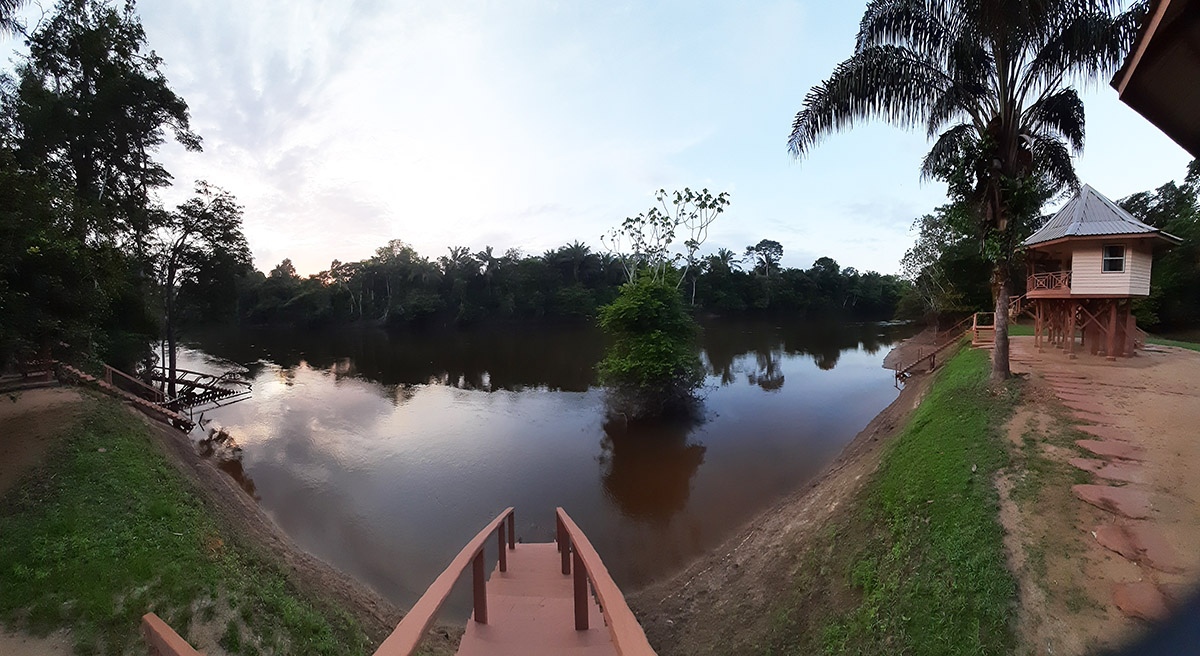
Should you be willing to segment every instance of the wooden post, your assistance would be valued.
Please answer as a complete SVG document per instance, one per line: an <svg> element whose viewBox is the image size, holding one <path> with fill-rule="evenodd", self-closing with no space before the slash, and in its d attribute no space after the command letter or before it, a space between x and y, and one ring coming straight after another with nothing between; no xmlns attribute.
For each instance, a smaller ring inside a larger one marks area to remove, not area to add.
<svg viewBox="0 0 1200 656"><path fill-rule="evenodd" d="M1115 362L1117 350L1117 338L1118 301L1113 301L1110 306L1110 318L1107 338L1106 360Z"/></svg>
<svg viewBox="0 0 1200 656"><path fill-rule="evenodd" d="M1125 306L1124 313L1125 337L1124 342L1125 348L1123 354L1126 357L1132 357L1135 353L1135 334L1137 329L1136 324L1136 320L1131 311L1131 301Z"/></svg>
<svg viewBox="0 0 1200 656"><path fill-rule="evenodd" d="M508 549L515 549L515 513L509 513L507 518L508 532Z"/></svg>
<svg viewBox="0 0 1200 656"><path fill-rule="evenodd" d="M1067 313L1066 322L1067 324L1065 338L1066 341L1065 346L1068 358L1074 359L1076 357L1075 352L1075 333L1076 329L1075 316L1076 314L1074 302L1068 302L1067 307Z"/></svg>
<svg viewBox="0 0 1200 656"><path fill-rule="evenodd" d="M486 582L484 556L484 550L482 546L474 558L472 566L473 572L473 598L474 618L476 622L483 624L488 624L487 611Z"/></svg>
<svg viewBox="0 0 1200 656"><path fill-rule="evenodd" d="M501 522L499 526L497 535L498 539L498 554L499 572L507 572L507 556L506 533L506 527L505 522Z"/></svg>
<svg viewBox="0 0 1200 656"><path fill-rule="evenodd" d="M570 545L568 536L565 528L560 519L557 520L558 543L558 547L561 557L561 572L565 575L570 574L571 561L570 556Z"/></svg>
<svg viewBox="0 0 1200 656"><path fill-rule="evenodd" d="M573 557L575 570L573 579L575 626L576 630L588 630L589 626L588 609L588 582L585 568L581 558L576 552Z"/></svg>

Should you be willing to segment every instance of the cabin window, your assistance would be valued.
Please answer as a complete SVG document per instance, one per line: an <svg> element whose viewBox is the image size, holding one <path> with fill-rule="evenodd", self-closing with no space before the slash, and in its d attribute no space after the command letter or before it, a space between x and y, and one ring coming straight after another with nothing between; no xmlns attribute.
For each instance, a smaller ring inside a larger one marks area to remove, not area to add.
<svg viewBox="0 0 1200 656"><path fill-rule="evenodd" d="M1115 272L1125 272L1125 246L1121 245L1107 245L1103 247L1102 264L1102 271L1106 273Z"/></svg>

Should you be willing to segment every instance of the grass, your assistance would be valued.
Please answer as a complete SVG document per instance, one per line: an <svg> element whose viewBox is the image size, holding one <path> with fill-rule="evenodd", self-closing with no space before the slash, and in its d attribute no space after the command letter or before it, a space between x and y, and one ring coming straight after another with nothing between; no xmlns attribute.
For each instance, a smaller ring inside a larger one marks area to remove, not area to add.
<svg viewBox="0 0 1200 656"><path fill-rule="evenodd" d="M1009 652L1014 641L1010 625L1017 587L1006 566L993 476L1009 460L1000 431L1015 404L1017 394L1012 386L995 391L988 386L989 360L985 351L967 350L952 358L945 366L902 434L889 446L875 475L829 529L827 543L802 555L792 598L777 614L766 654L1000 654Z"/></svg>
<svg viewBox="0 0 1200 656"><path fill-rule="evenodd" d="M1196 351L1200 351L1200 343L1176 340L1150 336L1147 338L1147 342L1151 344L1167 346L1173 346Z"/></svg>
<svg viewBox="0 0 1200 656"><path fill-rule="evenodd" d="M49 465L24 481L0 502L0 621L40 635L68 627L78 654L126 654L139 639L140 615L154 611L185 638L196 621L215 622L220 613L231 616L221 641L233 654L282 653L349 654L369 652L370 643L360 626L347 614L323 604L319 607L295 590L281 567L224 532L196 495L153 443L148 426L108 398L86 397L87 409L48 459Z"/></svg>

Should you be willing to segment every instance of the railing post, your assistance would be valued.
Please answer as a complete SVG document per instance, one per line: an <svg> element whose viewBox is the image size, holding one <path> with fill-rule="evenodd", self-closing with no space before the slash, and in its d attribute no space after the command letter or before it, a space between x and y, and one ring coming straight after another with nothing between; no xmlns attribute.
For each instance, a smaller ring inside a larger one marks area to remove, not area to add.
<svg viewBox="0 0 1200 656"><path fill-rule="evenodd" d="M112 385L112 370L110 366L104 365L105 373L105 382L110 385Z"/></svg>
<svg viewBox="0 0 1200 656"><path fill-rule="evenodd" d="M507 518L508 536L508 549L515 549L515 513L510 512Z"/></svg>
<svg viewBox="0 0 1200 656"><path fill-rule="evenodd" d="M498 528L498 552L499 572L507 572L507 559L506 536L506 526L505 522L501 522Z"/></svg>
<svg viewBox="0 0 1200 656"><path fill-rule="evenodd" d="M585 568L581 558L578 553L574 553L574 574L573 578L575 626L576 630L589 630L588 603L588 582Z"/></svg>
<svg viewBox="0 0 1200 656"><path fill-rule="evenodd" d="M479 552L475 556L473 560L473 596L474 618L476 622L483 624L487 624L487 610L486 583L484 559L484 550L481 545Z"/></svg>

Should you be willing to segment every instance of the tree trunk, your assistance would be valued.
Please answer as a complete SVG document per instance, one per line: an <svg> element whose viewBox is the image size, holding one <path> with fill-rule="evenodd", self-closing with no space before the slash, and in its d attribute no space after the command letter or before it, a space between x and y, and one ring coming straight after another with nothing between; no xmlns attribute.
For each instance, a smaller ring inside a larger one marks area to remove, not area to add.
<svg viewBox="0 0 1200 656"><path fill-rule="evenodd" d="M1009 354L1008 326L1009 322L1008 309L1011 285L1008 273L1007 261L996 265L994 273L997 284L994 325L994 342L991 378L992 382L999 382L1007 379L1011 376Z"/></svg>
<svg viewBox="0 0 1200 656"><path fill-rule="evenodd" d="M168 365L167 370L167 398L172 399L176 397L176 391L175 376L177 363L175 339L174 292L173 284L174 274L173 269L168 275L165 304L166 308L166 328Z"/></svg>

